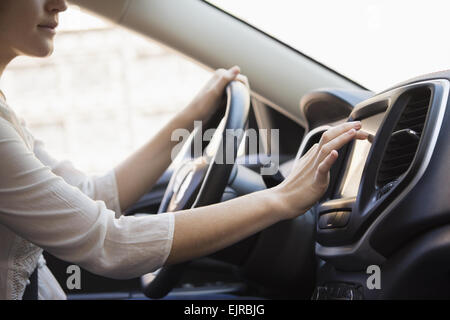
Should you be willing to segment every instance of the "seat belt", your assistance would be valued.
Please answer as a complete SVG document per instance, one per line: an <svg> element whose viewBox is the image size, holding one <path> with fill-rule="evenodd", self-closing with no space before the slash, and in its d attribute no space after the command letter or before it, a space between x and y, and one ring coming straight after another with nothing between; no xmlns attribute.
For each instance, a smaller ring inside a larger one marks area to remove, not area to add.
<svg viewBox="0 0 450 320"><path fill-rule="evenodd" d="M38 300L38 267L36 267L34 271L31 275L29 279L30 283L26 286L25 291L23 295L23 300Z"/></svg>

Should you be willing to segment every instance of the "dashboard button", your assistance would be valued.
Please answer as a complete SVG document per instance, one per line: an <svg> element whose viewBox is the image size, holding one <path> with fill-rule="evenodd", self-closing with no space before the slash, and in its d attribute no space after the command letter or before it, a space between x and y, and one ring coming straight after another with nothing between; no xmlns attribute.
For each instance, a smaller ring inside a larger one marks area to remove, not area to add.
<svg viewBox="0 0 450 320"><path fill-rule="evenodd" d="M358 284L344 283L331 283L316 287L311 300L363 300L364 298L362 290L362 286Z"/></svg>
<svg viewBox="0 0 450 320"><path fill-rule="evenodd" d="M334 227L336 227L340 228L344 227L348 224L350 217L351 211L341 211L336 214L336 217L334 223Z"/></svg>
<svg viewBox="0 0 450 320"><path fill-rule="evenodd" d="M321 215L319 219L319 228L322 229L328 229L345 227L348 223L350 218L351 211L338 211L336 212L332 212Z"/></svg>
<svg viewBox="0 0 450 320"><path fill-rule="evenodd" d="M329 229L334 227L334 224L336 217L337 212L332 212L330 213L324 214L320 216L319 221L319 228L322 229Z"/></svg>

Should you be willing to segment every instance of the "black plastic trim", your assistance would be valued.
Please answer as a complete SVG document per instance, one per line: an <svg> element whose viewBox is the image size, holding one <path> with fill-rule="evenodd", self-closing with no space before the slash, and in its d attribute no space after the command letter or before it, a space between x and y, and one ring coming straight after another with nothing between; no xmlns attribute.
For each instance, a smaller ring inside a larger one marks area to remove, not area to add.
<svg viewBox="0 0 450 320"><path fill-rule="evenodd" d="M393 202L416 175L428 150L428 144L435 129L434 124L440 112L441 100L443 93L441 89L431 83L417 83L376 97L358 106L352 114L351 119L358 119L362 116L370 116L384 109L385 102L389 101L388 111L370 150L362 176L357 199L354 206L350 222L346 228L333 230L318 230L317 240L320 245L330 247L337 247L355 244L368 229L376 218ZM407 171L392 188L377 200L376 175L383 156L386 143L400 116L407 101L404 95L413 90L425 87L430 89L432 102L416 155L410 167ZM363 109L373 109L368 111Z"/></svg>

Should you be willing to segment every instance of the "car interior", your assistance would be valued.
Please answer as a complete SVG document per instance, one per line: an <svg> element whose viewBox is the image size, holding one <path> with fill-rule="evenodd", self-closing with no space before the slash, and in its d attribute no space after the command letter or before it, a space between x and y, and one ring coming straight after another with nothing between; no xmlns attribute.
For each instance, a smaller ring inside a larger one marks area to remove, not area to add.
<svg viewBox="0 0 450 320"><path fill-rule="evenodd" d="M371 91L247 23L205 1L129 0L72 0L71 2L94 14L160 43L210 70L238 64L250 81L251 93L245 86L234 83L228 87L224 97L225 111L210 121L209 128L229 128L279 130L279 141L269 141L263 136L259 136L261 147L256 154L246 146L232 152L237 164L197 168L186 197L174 205L171 200L177 191L175 187L181 164L174 162L153 188L124 214L156 214L170 208L176 210L224 201L276 185L289 171L294 162L309 150L329 127L348 121L359 120L365 130L374 137L369 141L355 141L340 150L338 159L331 170L329 187L322 199L305 214L295 219L279 223L213 255L178 265L166 267L137 279L119 280L107 279L83 270L82 290L66 290L69 299L235 299L251 297L257 299L307 299L322 300L450 298L450 184L450 111L449 107L450 71L443 71L408 80L377 93ZM46 262L60 283L66 283L68 264L45 252ZM280 164L278 175L262 176L259 169L273 152L277 152ZM381 271L381 285L376 288L368 286L369 266L378 266ZM189 158L190 151L188 143L180 158Z"/></svg>

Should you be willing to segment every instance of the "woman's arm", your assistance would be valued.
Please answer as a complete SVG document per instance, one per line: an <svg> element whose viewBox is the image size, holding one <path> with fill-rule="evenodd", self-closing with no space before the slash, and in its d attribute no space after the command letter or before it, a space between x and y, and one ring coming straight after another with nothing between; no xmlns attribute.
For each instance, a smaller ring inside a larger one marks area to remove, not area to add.
<svg viewBox="0 0 450 320"><path fill-rule="evenodd" d="M143 217L122 217L116 219L113 212L106 207L104 201L94 201L85 194L80 189L69 184L61 177L54 174L49 167L43 164L25 144L22 138L11 123L0 117L0 223L4 230L8 229L18 236L31 242L61 259L81 266L94 273L114 278L130 278L142 275L158 268L164 263L170 251L173 236L174 222L173 214L150 215Z"/></svg>
<svg viewBox="0 0 450 320"><path fill-rule="evenodd" d="M237 78L245 82L245 78L239 75L239 67L234 67L228 70L220 69L215 72L212 78L188 106L180 113L175 116L159 133L122 163L115 168L116 177L121 209L124 210L134 203L153 186L171 163L171 153L178 141L171 141L171 136L174 130L179 129L193 130L194 120L206 120L214 113L218 106L223 92L227 84Z"/></svg>
<svg viewBox="0 0 450 320"><path fill-rule="evenodd" d="M330 130L325 134L320 144L312 148L295 166L288 178L277 187L211 206L172 213L115 219L113 211L107 209L103 201L94 201L53 173L48 166L43 165L25 145L22 139L9 122L0 117L0 223L22 238L26 239L63 260L77 264L94 273L115 278L133 278L153 271L165 264L176 263L212 253L249 236L279 221L295 217L305 212L320 198L328 184L328 172L337 155L335 150L354 138L366 138L355 130L361 125L349 123Z"/></svg>
<svg viewBox="0 0 450 320"><path fill-rule="evenodd" d="M327 189L329 182L329 171L338 156L337 150L353 139L366 139L368 134L360 130L361 126L360 122L344 123L331 129L324 134L319 144L310 149L306 155L296 162L289 176L277 187L251 194L218 204L179 212L175 214L175 228L172 248L166 264L171 264L210 254L231 245L280 221L293 218L303 214L319 200Z"/></svg>

